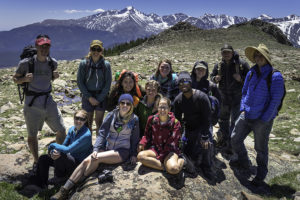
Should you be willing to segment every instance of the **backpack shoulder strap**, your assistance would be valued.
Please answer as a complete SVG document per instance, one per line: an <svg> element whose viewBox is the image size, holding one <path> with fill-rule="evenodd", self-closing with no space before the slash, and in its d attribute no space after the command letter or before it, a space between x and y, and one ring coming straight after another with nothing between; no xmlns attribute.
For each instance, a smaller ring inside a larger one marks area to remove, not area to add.
<svg viewBox="0 0 300 200"><path fill-rule="evenodd" d="M29 73L34 73L34 57L31 57L28 62L28 68L29 72L28 70Z"/></svg>
<svg viewBox="0 0 300 200"><path fill-rule="evenodd" d="M274 69L268 74L267 78L267 82L268 90L270 91L271 86L272 82L272 77L275 72L281 72L279 71L280 70Z"/></svg>
<svg viewBox="0 0 300 200"><path fill-rule="evenodd" d="M49 58L48 64L51 68L52 72L54 71L54 67L55 68L53 59L49 56L48 55L48 60Z"/></svg>

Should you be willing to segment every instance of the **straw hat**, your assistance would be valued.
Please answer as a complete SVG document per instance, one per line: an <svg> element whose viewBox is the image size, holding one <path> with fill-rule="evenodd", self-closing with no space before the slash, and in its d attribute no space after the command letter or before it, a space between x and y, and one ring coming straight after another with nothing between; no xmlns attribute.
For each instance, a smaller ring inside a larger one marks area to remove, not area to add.
<svg viewBox="0 0 300 200"><path fill-rule="evenodd" d="M271 59L269 51L267 47L263 44L259 44L259 46L257 47L247 47L245 50L245 54L248 59L252 62L255 63L254 55L255 51L257 51L263 55L266 60L267 60L270 65L272 65L271 63Z"/></svg>

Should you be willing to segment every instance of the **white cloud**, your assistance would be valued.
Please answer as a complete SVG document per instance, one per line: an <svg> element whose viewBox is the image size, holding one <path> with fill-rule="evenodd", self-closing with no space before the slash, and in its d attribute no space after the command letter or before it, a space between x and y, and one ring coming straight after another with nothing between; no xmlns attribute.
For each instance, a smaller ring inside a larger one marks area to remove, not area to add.
<svg viewBox="0 0 300 200"><path fill-rule="evenodd" d="M100 8L99 9L91 10L76 10L72 9L74 10L71 10L67 9L69 10L64 10L64 12L68 14L81 13L97 13L106 11Z"/></svg>

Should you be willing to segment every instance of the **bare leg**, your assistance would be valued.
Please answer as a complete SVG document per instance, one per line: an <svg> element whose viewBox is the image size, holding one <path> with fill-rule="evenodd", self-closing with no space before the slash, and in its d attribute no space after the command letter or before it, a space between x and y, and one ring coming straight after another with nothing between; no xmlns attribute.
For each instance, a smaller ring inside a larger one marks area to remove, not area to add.
<svg viewBox="0 0 300 200"><path fill-rule="evenodd" d="M88 124L88 128L90 129L91 133L93 133L92 130L92 126L93 122L94 112L88 112L87 116L88 122L87 120Z"/></svg>
<svg viewBox="0 0 300 200"><path fill-rule="evenodd" d="M28 139L27 140L30 151L32 153L34 160L35 164L38 160L38 143L37 136L28 136Z"/></svg>
<svg viewBox="0 0 300 200"><path fill-rule="evenodd" d="M96 129L96 135L100 134L98 133L101 125L102 125L104 114L105 111L97 111L96 109L95 113L96 113L95 117Z"/></svg>
<svg viewBox="0 0 300 200"><path fill-rule="evenodd" d="M62 144L64 142L66 135L65 131L58 131L56 134L56 141L58 144Z"/></svg>
<svg viewBox="0 0 300 200"><path fill-rule="evenodd" d="M164 167L162 163L156 158L156 154L151 150L144 150L139 153L137 157L139 162L140 162L144 165L148 167L160 170L164 170Z"/></svg>
<svg viewBox="0 0 300 200"><path fill-rule="evenodd" d="M179 158L177 154L172 152L170 152L166 158L165 157L164 163L166 170L169 174L178 174L182 169L184 164L184 160L181 158Z"/></svg>
<svg viewBox="0 0 300 200"><path fill-rule="evenodd" d="M122 159L118 152L111 150L110 151L100 152L97 155L97 159L92 159L91 156L87 157L74 171L70 178L69 179L75 183L77 183L83 175L87 176L94 172L98 167L100 163L113 164L119 163L122 162Z"/></svg>

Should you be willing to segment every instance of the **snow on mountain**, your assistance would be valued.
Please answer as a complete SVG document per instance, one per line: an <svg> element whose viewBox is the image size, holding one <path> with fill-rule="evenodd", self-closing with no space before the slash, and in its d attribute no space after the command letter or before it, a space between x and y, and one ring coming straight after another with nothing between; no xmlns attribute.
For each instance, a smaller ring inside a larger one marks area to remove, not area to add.
<svg viewBox="0 0 300 200"><path fill-rule="evenodd" d="M300 16L294 15L290 15L282 18L277 18L263 19L263 21L266 21L272 23L280 28L282 31L292 43L294 46L299 47L300 47Z"/></svg>
<svg viewBox="0 0 300 200"><path fill-rule="evenodd" d="M264 14L260 15L257 19L264 20L268 20L273 19L271 16Z"/></svg>

